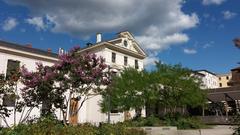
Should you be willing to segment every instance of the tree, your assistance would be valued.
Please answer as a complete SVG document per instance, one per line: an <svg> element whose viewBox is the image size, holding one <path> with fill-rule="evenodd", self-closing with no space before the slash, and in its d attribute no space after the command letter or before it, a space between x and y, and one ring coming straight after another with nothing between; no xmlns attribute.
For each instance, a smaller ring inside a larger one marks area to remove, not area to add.
<svg viewBox="0 0 240 135"><path fill-rule="evenodd" d="M60 61L58 63L54 65L55 71L57 74L57 78L56 80L59 85L56 89L59 91L64 91L68 92L68 98L64 95L62 95L61 99L65 99L63 104L59 104L59 108L63 111L63 115L67 113L67 108L69 108L70 104L70 100L73 99L77 100L80 104L76 110L71 112L69 115L72 116L78 113L78 112L86 101L95 96L99 95L100 92L105 88L104 86L109 82L107 66L103 57L98 57L94 54L87 53L83 54L77 52L81 49L78 47L74 47L69 53L61 55L60 57ZM62 117L66 118L66 114ZM66 105L67 106L62 106L62 105Z"/></svg>
<svg viewBox="0 0 240 135"><path fill-rule="evenodd" d="M200 88L200 81L196 77L192 75L192 71L179 65L169 65L156 62L156 70L150 72L142 71L138 71L132 68L125 69L120 75L115 77L112 82L111 87L109 87L111 90L110 95L111 107L112 108L107 108L107 95L110 93L103 93L102 110L106 112L109 109L116 109L122 111L128 111L131 109L139 110L137 109L145 107L150 108L150 109L147 109L147 116L154 115L158 114L156 107L161 106L167 110L172 113L176 112L176 108L186 108L186 106L194 107L205 103L205 94ZM151 112L151 108L155 111Z"/></svg>
<svg viewBox="0 0 240 135"><path fill-rule="evenodd" d="M240 48L240 38L235 38L233 41L236 47L239 48Z"/></svg>
<svg viewBox="0 0 240 135"><path fill-rule="evenodd" d="M4 75L2 73L0 76L0 95L3 100L3 97L8 93L12 93L14 88L13 85L6 80ZM0 117L3 119L7 126L9 126L6 120L6 117L9 117L11 110L8 109L7 106L6 106L2 104L0 106Z"/></svg>
<svg viewBox="0 0 240 135"><path fill-rule="evenodd" d="M13 112L12 116L14 117L14 125L25 122L29 116L29 114L31 111L31 109L30 109L25 112L27 104L22 100L22 96L21 95L18 91L18 85L20 76L19 69L18 67L17 69L13 70L8 76L4 76L4 74L1 74L0 77L0 95L2 99L2 103L0 106L0 116L8 127L10 126L7 120L7 117L9 117L11 113L12 112ZM17 115L22 115L17 123L16 116Z"/></svg>
<svg viewBox="0 0 240 135"><path fill-rule="evenodd" d="M58 93L55 88L54 90L55 77L57 76L52 67L47 66L43 66L43 64L41 63L36 63L36 71L28 71L28 70L24 65L21 69L21 81L24 86L21 90L22 97L24 101L27 105L28 106L32 108L37 107L39 107L39 104L42 104L42 110L41 115L44 116L51 114L53 112L52 108L52 104L57 102L55 102L59 95L64 93Z"/></svg>
<svg viewBox="0 0 240 135"><path fill-rule="evenodd" d="M160 62L156 62L156 71L152 72L154 73L158 81L157 83L161 84L163 86L160 90L159 102L164 108L169 110L171 114L172 113L175 113L177 108L183 108L183 109L188 106L193 107L199 106L204 104L206 99L206 95L204 91L200 89L201 83L201 81L193 75L193 73L190 69L186 68L184 68L179 64L175 65L171 65L163 64Z"/></svg>
<svg viewBox="0 0 240 135"><path fill-rule="evenodd" d="M154 91L150 91L149 88L150 80L148 72L144 71L139 71L135 69L131 68L127 68L122 71L119 76L114 76L112 82L108 88L108 91L104 91L106 92L101 94L104 96L101 104L103 113L104 112L108 112L107 111L115 109L119 111L128 111L132 109L135 109L136 113L136 117L140 117L141 115L141 109L146 106L145 105L148 100L154 100L155 96ZM111 108L108 107L108 96L110 96L110 98Z"/></svg>
<svg viewBox="0 0 240 135"><path fill-rule="evenodd" d="M75 47L67 53L59 56L59 61L51 67L47 66L43 66L42 64L37 64L37 70L34 72L29 72L26 68L22 67L22 83L26 86L22 91L25 101L34 105L42 104L44 106L43 114L49 115L53 112L52 107L59 108L62 112L64 124L68 123L67 122L67 116L71 117L77 114L85 102L91 98L97 95L104 89L106 84L109 82L107 66L104 59L102 57L98 57L94 54L86 53L81 55L78 51L81 49L79 47ZM77 109L71 110L71 100L80 104L77 105Z"/></svg>

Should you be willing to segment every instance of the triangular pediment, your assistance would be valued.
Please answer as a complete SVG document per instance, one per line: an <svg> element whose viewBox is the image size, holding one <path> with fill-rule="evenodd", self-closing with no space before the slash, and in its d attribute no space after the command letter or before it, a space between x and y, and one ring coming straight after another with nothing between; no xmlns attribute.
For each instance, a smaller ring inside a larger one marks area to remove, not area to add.
<svg viewBox="0 0 240 135"><path fill-rule="evenodd" d="M118 46L123 47L123 48L134 52L144 56L148 56L147 55L137 42L134 37L130 32L126 31L118 33L118 37L117 35L118 38L115 39L110 41L110 43L111 43Z"/></svg>
<svg viewBox="0 0 240 135"><path fill-rule="evenodd" d="M96 51L99 48L104 48L106 47L115 51L121 52L121 53L133 56L138 58L143 59L147 57L147 55L144 51L139 45L132 34L130 32L126 31L124 32L122 32L118 33L117 37L111 40L101 42L94 45L92 45L81 50L80 52L92 51Z"/></svg>

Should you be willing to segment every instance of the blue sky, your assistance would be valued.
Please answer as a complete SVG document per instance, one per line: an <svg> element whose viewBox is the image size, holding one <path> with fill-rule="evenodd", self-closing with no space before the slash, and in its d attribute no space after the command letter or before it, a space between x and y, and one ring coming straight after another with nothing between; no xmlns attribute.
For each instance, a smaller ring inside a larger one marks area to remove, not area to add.
<svg viewBox="0 0 240 135"><path fill-rule="evenodd" d="M84 46L88 42L95 42L95 33L102 32L105 40L112 38L118 31L128 30L133 33L143 48L149 53L149 57L145 63L151 63L155 60L160 60L166 63L173 64L180 63L185 66L195 70L200 69L206 69L218 73L224 73L229 72L231 68L238 66L237 64L240 60L240 50L234 47L232 40L236 37L240 37L240 0L171 0L167 1L161 0L143 0L140 4L138 0L123 0L119 2L107 0L98 1L90 0L87 2L75 0L53 0L49 1L45 0L34 1L28 0L23 0L20 2L16 0L0 0L0 39L2 40L24 44L32 43L33 47L43 49L52 48L55 52L61 47L68 49L76 45Z"/></svg>

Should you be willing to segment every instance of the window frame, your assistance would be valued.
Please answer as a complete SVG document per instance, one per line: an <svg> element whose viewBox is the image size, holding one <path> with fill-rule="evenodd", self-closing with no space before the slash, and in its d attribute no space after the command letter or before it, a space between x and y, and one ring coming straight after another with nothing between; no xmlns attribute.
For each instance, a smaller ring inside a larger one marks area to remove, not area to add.
<svg viewBox="0 0 240 135"><path fill-rule="evenodd" d="M116 53L114 52L112 52L112 61L111 59L112 63L116 63Z"/></svg>
<svg viewBox="0 0 240 135"><path fill-rule="evenodd" d="M16 95L12 94L4 94L3 98L2 99L2 105L8 107L15 107L16 105L16 97L12 97Z"/></svg>
<svg viewBox="0 0 240 135"><path fill-rule="evenodd" d="M11 59L8 59L7 63L6 74L6 79L8 80L11 78L9 77L13 77L11 76L15 74L12 72L17 72L20 68L20 61ZM11 66L15 66L16 67L11 67ZM14 65L9 65L12 64Z"/></svg>
<svg viewBox="0 0 240 135"><path fill-rule="evenodd" d="M128 57L126 56L124 56L124 66L127 66L128 64Z"/></svg>
<svg viewBox="0 0 240 135"><path fill-rule="evenodd" d="M135 69L139 69L139 62L136 58L135 61Z"/></svg>
<svg viewBox="0 0 240 135"><path fill-rule="evenodd" d="M125 40L123 42L124 47L128 47L128 42L129 41Z"/></svg>

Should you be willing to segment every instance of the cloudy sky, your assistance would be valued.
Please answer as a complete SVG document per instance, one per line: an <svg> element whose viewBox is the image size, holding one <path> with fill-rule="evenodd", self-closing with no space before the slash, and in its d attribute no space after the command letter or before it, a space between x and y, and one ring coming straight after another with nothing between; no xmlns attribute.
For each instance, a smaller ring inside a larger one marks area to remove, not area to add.
<svg viewBox="0 0 240 135"><path fill-rule="evenodd" d="M87 0L40 0L36 1L30 0L0 0L0 39L2 40L24 44L31 43L34 47L42 49L52 48L55 52L60 47L68 49L75 45L83 46L88 42L95 42L95 34L99 32L103 33L103 39L107 40L113 38L117 32L127 30L133 33L137 40L149 55L145 62L148 66L156 60L160 60L166 63L172 64L181 63L185 66L195 70L200 69L206 69L218 73L226 73L232 68L237 66L237 64L240 60L240 51L233 46L232 39L236 37L240 37L240 0L141 0L141 2L138 0Z"/></svg>

